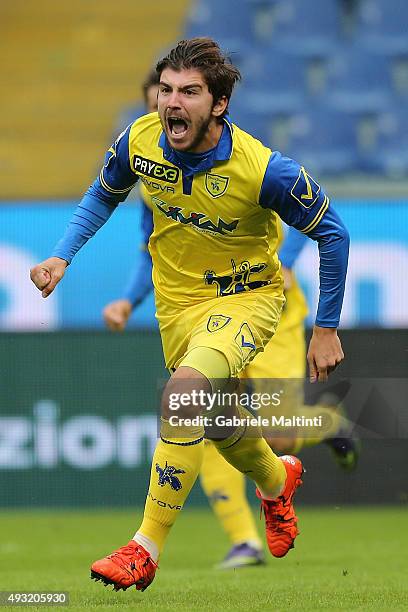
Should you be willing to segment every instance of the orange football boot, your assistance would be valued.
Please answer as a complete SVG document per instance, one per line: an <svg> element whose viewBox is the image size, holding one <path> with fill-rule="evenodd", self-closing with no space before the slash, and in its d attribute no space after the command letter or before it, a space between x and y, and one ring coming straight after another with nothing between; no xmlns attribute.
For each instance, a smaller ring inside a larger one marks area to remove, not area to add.
<svg viewBox="0 0 408 612"><path fill-rule="evenodd" d="M112 584L115 590L125 590L135 584L137 590L143 591L150 585L154 578L156 570L158 566L152 559L147 551L139 544L131 539L128 544L120 548L116 551L104 558L94 562L91 567L91 578L97 581L102 581L105 586Z"/></svg>
<svg viewBox="0 0 408 612"><path fill-rule="evenodd" d="M257 497L261 499L261 512L264 511L266 530L266 536L269 549L271 553L274 557L282 557L286 555L288 551L294 547L294 541L299 532L297 528L297 519L292 501L296 490L302 483L301 477L304 471L301 461L296 457L289 455L285 455L278 458L283 462L287 475L285 488L281 495L274 500L269 500L263 499L258 489L256 491Z"/></svg>

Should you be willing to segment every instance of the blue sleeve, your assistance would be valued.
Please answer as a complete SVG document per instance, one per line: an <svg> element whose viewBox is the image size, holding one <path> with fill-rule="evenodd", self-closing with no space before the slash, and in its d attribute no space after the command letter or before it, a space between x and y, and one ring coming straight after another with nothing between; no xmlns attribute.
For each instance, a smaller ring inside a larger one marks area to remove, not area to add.
<svg viewBox="0 0 408 612"><path fill-rule="evenodd" d="M345 282L348 262L349 244L349 235L347 230L340 218L332 207L329 208L319 223L308 235L318 242L320 265L319 269L320 283L319 301L316 319L316 325L323 327L338 327L345 288Z"/></svg>
<svg viewBox="0 0 408 612"><path fill-rule="evenodd" d="M105 162L98 177L88 191L90 194L107 203L116 205L120 202L124 201L136 183L138 179L137 175L132 171L129 156L129 135L132 123L122 132L107 152L105 156Z"/></svg>
<svg viewBox="0 0 408 612"><path fill-rule="evenodd" d="M146 298L153 289L152 280L152 262L150 254L146 249L140 252L140 257L137 264L130 277L124 292L124 298L128 300L134 308Z"/></svg>
<svg viewBox="0 0 408 612"><path fill-rule="evenodd" d="M116 207L90 194L90 190L88 190L75 211L66 229L65 233L54 248L52 256L61 258L70 263L77 252L104 224L112 214Z"/></svg>
<svg viewBox="0 0 408 612"><path fill-rule="evenodd" d="M273 209L289 225L294 227L318 242L320 261L319 273L320 279L320 294L316 321L316 325L323 327L338 327L344 293L348 259L349 235L341 219L329 205L329 199L315 180L298 163L276 152L271 155L265 174L260 194L259 202L262 207Z"/></svg>
<svg viewBox="0 0 408 612"><path fill-rule="evenodd" d="M137 181L137 177L131 170L129 156L129 134L131 126L128 126L119 136L105 155L105 162L99 176L86 192L67 227L64 235L55 247L52 255L64 259L70 263L77 252L104 224L109 218L119 202L124 201Z"/></svg>
<svg viewBox="0 0 408 612"><path fill-rule="evenodd" d="M259 204L264 208L270 208L277 212L284 222L307 234L315 227L327 209L329 201L321 187L306 171L303 167L293 160L283 156L278 152L274 152L271 156L265 173L260 193Z"/></svg>
<svg viewBox="0 0 408 612"><path fill-rule="evenodd" d="M149 239L153 229L153 219L152 212L143 202L142 217L142 226L143 242L141 246L141 252L139 260L130 277L124 293L124 297L129 300L134 308L144 300L153 289L152 280L152 262L150 254L147 247Z"/></svg>
<svg viewBox="0 0 408 612"><path fill-rule="evenodd" d="M279 250L279 258L283 266L289 269L292 269L296 261L307 241L306 235L300 232L293 227L290 226L281 246Z"/></svg>

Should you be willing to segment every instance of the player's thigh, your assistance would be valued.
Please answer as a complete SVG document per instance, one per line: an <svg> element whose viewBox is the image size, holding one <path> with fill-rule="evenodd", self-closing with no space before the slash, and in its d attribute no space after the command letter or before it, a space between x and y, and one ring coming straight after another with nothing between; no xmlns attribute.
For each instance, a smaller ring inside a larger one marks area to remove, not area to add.
<svg viewBox="0 0 408 612"><path fill-rule="evenodd" d="M202 304L196 305L182 310L161 302L156 299L156 317L158 321L165 363L166 367L171 371L175 370L185 354L190 341L192 330L203 315L205 308Z"/></svg>
<svg viewBox="0 0 408 612"><path fill-rule="evenodd" d="M230 370L230 375L234 377L238 375L253 358L267 345L277 326L284 301L281 291L268 287L234 296L230 296L211 301L209 308L197 323L192 331L187 351L191 351L194 347L210 347L220 352L226 357Z"/></svg>
<svg viewBox="0 0 408 612"><path fill-rule="evenodd" d="M259 408L256 412L270 424L263 427L264 437L268 439L287 439L296 438L296 427L285 425L287 419L297 416L304 402L304 386L306 350L303 320L296 325L289 327L279 325L275 334L265 348L264 352L257 355L245 370L245 377L250 378L249 385L254 399L259 399Z"/></svg>

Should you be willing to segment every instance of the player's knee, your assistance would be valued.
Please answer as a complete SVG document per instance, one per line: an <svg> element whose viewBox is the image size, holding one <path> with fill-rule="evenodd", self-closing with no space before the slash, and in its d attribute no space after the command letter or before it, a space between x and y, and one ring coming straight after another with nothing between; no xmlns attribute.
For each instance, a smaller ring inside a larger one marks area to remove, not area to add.
<svg viewBox="0 0 408 612"><path fill-rule="evenodd" d="M208 380L200 372L189 367L184 367L176 370L167 383L162 395L161 408L161 414L163 418L167 420L173 415L177 415L178 418L189 419L193 418L201 414L205 408L207 394L211 393L211 386Z"/></svg>
<svg viewBox="0 0 408 612"><path fill-rule="evenodd" d="M211 347L203 346L192 347L179 364L179 369L186 367L193 369L199 373L211 382L213 389L223 387L225 382L229 380L230 376L230 367L226 356L219 350Z"/></svg>
<svg viewBox="0 0 408 612"><path fill-rule="evenodd" d="M165 388L162 399L162 416L167 419L171 413L177 412L185 418L193 417L203 413L213 407L216 394L225 389L230 380L230 370L228 360L221 351L207 346L199 346L191 348L181 361L178 368L174 373Z"/></svg>

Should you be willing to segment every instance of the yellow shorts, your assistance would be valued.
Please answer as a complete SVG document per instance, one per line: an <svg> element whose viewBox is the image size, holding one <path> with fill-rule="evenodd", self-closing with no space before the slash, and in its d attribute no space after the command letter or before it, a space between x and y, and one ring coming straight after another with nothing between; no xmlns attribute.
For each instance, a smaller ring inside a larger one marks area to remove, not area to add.
<svg viewBox="0 0 408 612"><path fill-rule="evenodd" d="M281 378L304 379L306 370L306 355L305 332L303 320L300 320L297 325L289 327L279 324L275 333L265 348L263 353L257 355L253 361L249 364L245 370L245 376L252 379L263 378ZM282 317L284 320L285 313Z"/></svg>
<svg viewBox="0 0 408 612"><path fill-rule="evenodd" d="M267 344L276 330L285 300L279 276L277 284L270 285L247 292L223 297L218 297L190 307L181 312L158 300L156 305L166 367L170 369L176 368L187 354L195 347L207 347L220 351L227 359L230 369L231 376L236 376Z"/></svg>
<svg viewBox="0 0 408 612"><path fill-rule="evenodd" d="M245 371L245 376L255 379L260 378L280 378L303 379L305 375L306 350L304 320L307 314L307 306L303 293L294 278L292 288L286 292L286 301L277 330L265 348L264 352L256 357L248 366Z"/></svg>
<svg viewBox="0 0 408 612"><path fill-rule="evenodd" d="M241 376L250 379L250 388L254 394L266 394L270 395L279 392L279 405L271 404L262 404L255 413L268 419L273 415L277 417L281 415L287 417L296 416L304 404L304 380L306 372L306 348L304 322L307 311L305 299L297 284L285 293L287 300L276 332L261 354L257 355L253 361L246 367ZM288 437L297 435L295 429L272 427L263 427L265 437L272 437L280 435Z"/></svg>

